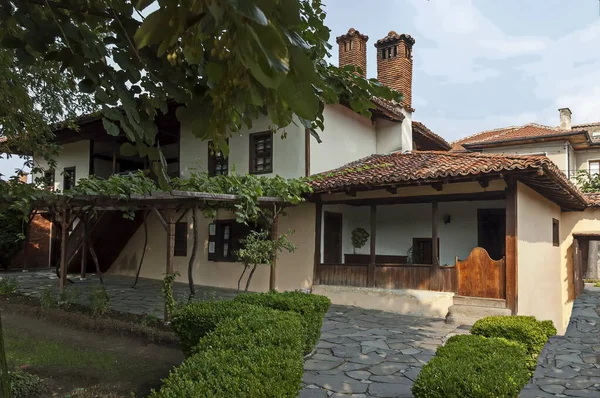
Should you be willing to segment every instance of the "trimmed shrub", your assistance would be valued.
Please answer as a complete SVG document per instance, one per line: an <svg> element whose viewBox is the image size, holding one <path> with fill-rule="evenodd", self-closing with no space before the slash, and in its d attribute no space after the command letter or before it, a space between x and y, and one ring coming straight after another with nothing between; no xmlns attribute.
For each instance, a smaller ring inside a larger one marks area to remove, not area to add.
<svg viewBox="0 0 600 398"><path fill-rule="evenodd" d="M305 334L301 318L297 313L279 311L266 308L256 307L252 311L237 318L232 318L224 320L210 333L200 340L199 344L194 348L194 352L200 352L215 349L223 349L244 350L249 349L253 346L268 347L275 349L294 349L300 354L304 348Z"/></svg>
<svg viewBox="0 0 600 398"><path fill-rule="evenodd" d="M476 321L471 330L472 334L488 337L499 337L518 342L525 345L529 354L536 358L549 338L548 333L556 334L556 330L552 324L553 333L550 329L548 323L544 323L543 325L532 316L491 316Z"/></svg>
<svg viewBox="0 0 600 398"><path fill-rule="evenodd" d="M267 293L259 293L239 294L234 300L238 302L266 307L284 311L292 311L301 314L306 334L304 349L304 353L310 353L318 341L320 336L323 319L332 302L327 297L299 292L271 292Z"/></svg>
<svg viewBox="0 0 600 398"><path fill-rule="evenodd" d="M542 321L539 321L539 324L542 329L545 333L548 338L549 338L557 334L557 330L551 320L546 320Z"/></svg>
<svg viewBox="0 0 600 398"><path fill-rule="evenodd" d="M454 336L447 341L446 345L438 349L434 358L425 365L419 374L412 388L413 395L418 398L516 398L530 378L530 373L526 364L529 356L524 345L501 338L489 338L473 335Z"/></svg>
<svg viewBox="0 0 600 398"><path fill-rule="evenodd" d="M253 398L257 397L274 398L296 398L299 393L303 371L303 363L301 355L298 351L290 349L274 349L268 346L262 347L255 345L242 352L234 349L213 349L195 354L189 358L180 366L171 372L160 391L151 393L150 398L219 397Z"/></svg>
<svg viewBox="0 0 600 398"><path fill-rule="evenodd" d="M298 314L236 303L228 302L234 308L247 310L245 314L221 320L213 331L205 335L193 350L194 354L179 367L172 371L159 392L153 392L150 398L219 397L270 397L274 398L285 397L295 398L299 394L303 371L302 351L305 341L305 335L301 318ZM219 314L225 313L219 305Z"/></svg>
<svg viewBox="0 0 600 398"><path fill-rule="evenodd" d="M18 370L9 373L9 377L11 388L12 398L34 398L40 396L44 391L41 379L37 376Z"/></svg>
<svg viewBox="0 0 600 398"><path fill-rule="evenodd" d="M182 350L186 356L191 355L195 346L199 343L200 339L210 332L214 330L221 321L230 318L235 318L252 311L254 307L248 304L231 301L218 301L212 302L191 303L175 312L172 321L172 326L175 332L180 338Z"/></svg>

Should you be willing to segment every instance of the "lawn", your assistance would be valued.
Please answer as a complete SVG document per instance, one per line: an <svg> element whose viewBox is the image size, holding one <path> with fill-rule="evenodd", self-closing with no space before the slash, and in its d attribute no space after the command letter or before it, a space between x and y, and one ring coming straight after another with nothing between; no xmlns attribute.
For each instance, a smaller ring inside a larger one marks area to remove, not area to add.
<svg viewBox="0 0 600 398"><path fill-rule="evenodd" d="M132 396L145 396L152 389L160 386L160 379L166 377L170 369L182 361L183 355L178 348L155 345L131 339L92 333L38 319L12 314L3 314L3 321L6 351L9 368L19 368L43 378L47 397L96 398L128 398Z"/></svg>

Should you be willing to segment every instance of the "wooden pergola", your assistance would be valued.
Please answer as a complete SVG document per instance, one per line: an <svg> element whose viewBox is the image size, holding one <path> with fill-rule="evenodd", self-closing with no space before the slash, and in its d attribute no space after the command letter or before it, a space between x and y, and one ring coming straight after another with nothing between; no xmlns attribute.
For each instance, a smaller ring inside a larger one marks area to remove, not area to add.
<svg viewBox="0 0 600 398"><path fill-rule="evenodd" d="M48 211L52 214L53 220L61 226L61 246L58 273L60 289L64 289L67 283L67 269L68 265L67 250L67 242L69 238L69 231L75 220L79 220L83 227L81 266L83 277L85 273L88 251L95 264L96 270L103 284L99 261L89 234L90 214L100 211L144 211L144 220L149 214L154 213L167 233L166 244L167 248L166 265L166 274L172 274L174 269L175 225L184 218L190 209L234 209L234 204L239 202L239 196L231 194L221 194L202 192L178 191L164 192L160 191L145 195L62 195L46 200L35 202L36 211L43 210ZM274 233L277 233L277 210L291 205L276 197L259 197L258 202L261 207L270 207L274 209L275 218L272 226ZM275 264L271 267L270 280L270 289L275 287Z"/></svg>

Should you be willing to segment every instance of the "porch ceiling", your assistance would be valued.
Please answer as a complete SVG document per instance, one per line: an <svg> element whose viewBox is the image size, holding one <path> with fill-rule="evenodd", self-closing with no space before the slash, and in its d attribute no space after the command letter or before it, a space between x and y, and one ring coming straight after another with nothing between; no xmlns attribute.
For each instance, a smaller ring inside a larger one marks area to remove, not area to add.
<svg viewBox="0 0 600 398"><path fill-rule="evenodd" d="M517 179L567 210L581 210L590 205L586 196L545 156L533 155L526 156L494 154L423 151L414 151L410 153L394 153L386 155L373 155L348 164L340 168L313 176L311 183L315 193L323 193L366 190L376 188L383 188L430 184L450 183L477 180L484 182L491 179L506 178Z"/></svg>

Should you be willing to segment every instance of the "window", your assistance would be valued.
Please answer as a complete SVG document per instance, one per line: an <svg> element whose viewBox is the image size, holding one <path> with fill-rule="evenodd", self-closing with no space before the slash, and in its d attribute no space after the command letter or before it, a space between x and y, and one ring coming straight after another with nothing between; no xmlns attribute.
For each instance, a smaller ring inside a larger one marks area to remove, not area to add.
<svg viewBox="0 0 600 398"><path fill-rule="evenodd" d="M188 222L180 222L175 224L175 237L174 256L187 256L187 243L188 235L187 237L188 227Z"/></svg>
<svg viewBox="0 0 600 398"><path fill-rule="evenodd" d="M397 45L393 47L393 56L396 57L397 55Z"/></svg>
<svg viewBox="0 0 600 398"><path fill-rule="evenodd" d="M227 261L232 262L237 260L235 253L241 246L241 240L248 235L250 228L244 224L238 223L234 220L219 220L209 225L209 236L208 261Z"/></svg>
<svg viewBox="0 0 600 398"><path fill-rule="evenodd" d="M552 232L553 246L557 247L560 245L559 238L559 220L555 219L552 219Z"/></svg>
<svg viewBox="0 0 600 398"><path fill-rule="evenodd" d="M348 50L348 42L345 42L344 45L344 51L347 52Z"/></svg>
<svg viewBox="0 0 600 398"><path fill-rule="evenodd" d="M255 174L261 174L273 172L272 162L273 150L272 151L273 135L269 130L269 132L250 134L250 173Z"/></svg>
<svg viewBox="0 0 600 398"><path fill-rule="evenodd" d="M589 161L589 172L592 176L596 174L600 174L600 160L596 160L594 161Z"/></svg>
<svg viewBox="0 0 600 398"><path fill-rule="evenodd" d="M228 159L224 157L224 156L221 150L216 151L213 149L212 142L210 142L208 152L208 171L210 176L224 175L228 175Z"/></svg>
<svg viewBox="0 0 600 398"><path fill-rule="evenodd" d="M381 50L381 55L382 59L386 59L386 50L385 48Z"/></svg>
<svg viewBox="0 0 600 398"><path fill-rule="evenodd" d="M74 167L69 167L64 169L63 174L63 192L73 188L75 186L76 172L76 168Z"/></svg>
<svg viewBox="0 0 600 398"><path fill-rule="evenodd" d="M45 188L49 190L54 190L55 178L55 171L53 170L49 170L44 172L43 183Z"/></svg>

